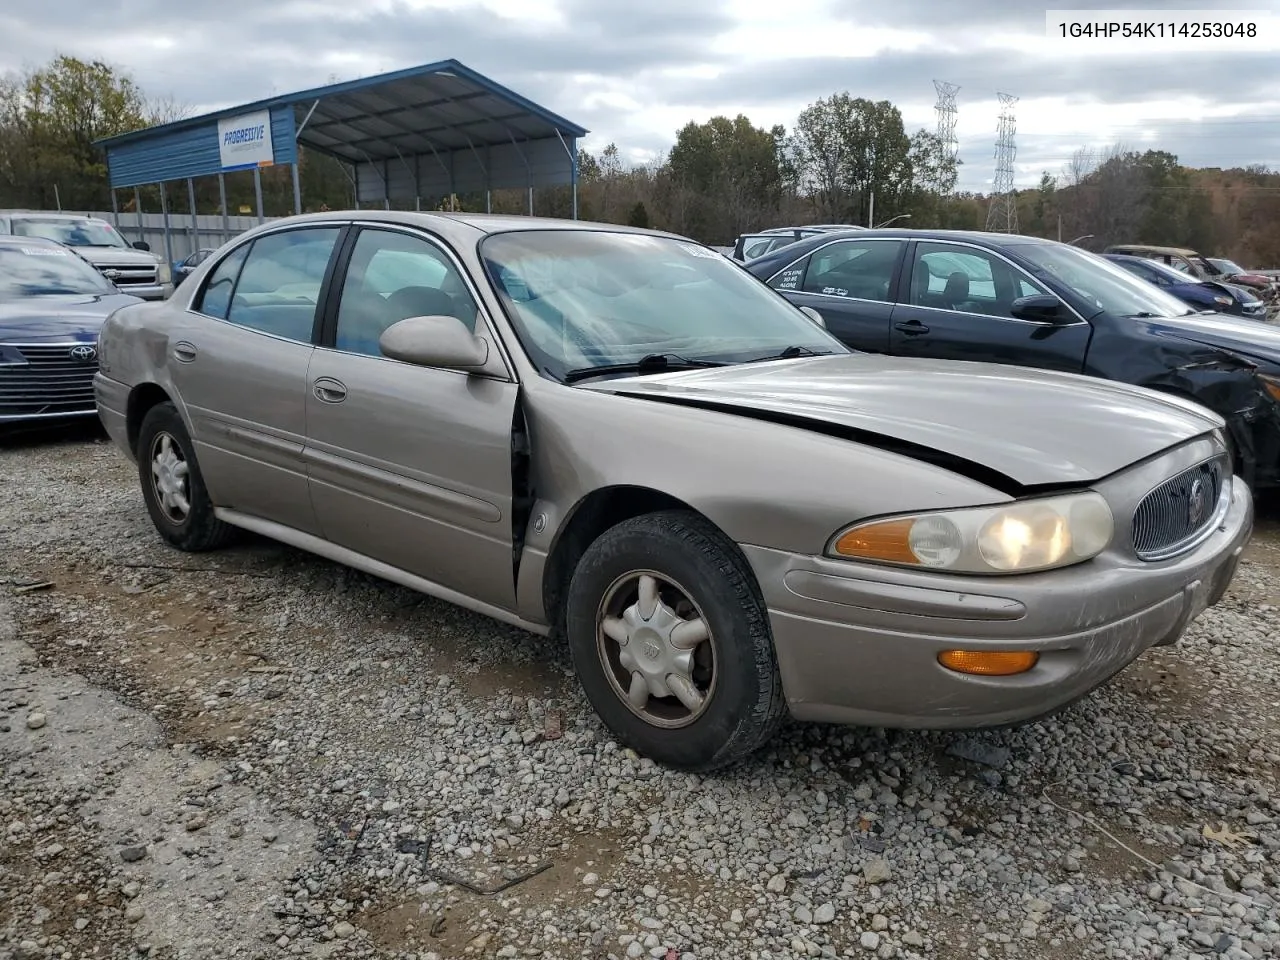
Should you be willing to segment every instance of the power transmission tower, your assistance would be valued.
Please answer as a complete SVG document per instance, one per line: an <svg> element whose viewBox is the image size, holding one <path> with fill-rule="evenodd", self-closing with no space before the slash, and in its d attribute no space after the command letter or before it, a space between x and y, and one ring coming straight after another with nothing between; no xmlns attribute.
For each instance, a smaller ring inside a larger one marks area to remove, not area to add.
<svg viewBox="0 0 1280 960"><path fill-rule="evenodd" d="M1018 233L1016 194L1014 186L1014 161L1016 156L1015 133L1016 128L1014 107L1019 98L1008 94L998 93L1000 109L995 155L996 162L991 204L989 208L986 229L995 232Z"/></svg>
<svg viewBox="0 0 1280 960"><path fill-rule="evenodd" d="M937 123L936 133L944 152L944 158L949 162L951 171L955 171L959 165L958 152L958 141L956 133L957 106L955 97L961 87L948 82L933 80L938 99L935 104ZM954 187L954 181L949 186Z"/></svg>

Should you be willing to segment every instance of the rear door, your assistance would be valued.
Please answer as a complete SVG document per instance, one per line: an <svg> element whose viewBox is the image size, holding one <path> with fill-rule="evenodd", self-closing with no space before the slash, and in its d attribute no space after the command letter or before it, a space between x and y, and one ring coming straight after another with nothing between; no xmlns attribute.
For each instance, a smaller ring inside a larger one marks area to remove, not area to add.
<svg viewBox="0 0 1280 960"><path fill-rule="evenodd" d="M1092 330L1089 324L1073 315L1063 323L1036 322L1014 317L1010 309L1018 297L1053 294L1048 288L1001 255L984 248L948 242L917 241L910 252L902 301L892 312L891 350L897 355L1004 363L1081 373Z"/></svg>
<svg viewBox="0 0 1280 960"><path fill-rule="evenodd" d="M344 226L332 225L289 229L265 234L233 250L213 268L188 311L183 312L170 328L168 368L186 411L204 477L214 503L315 535L319 533L302 456L305 433L305 401L319 298Z"/></svg>
<svg viewBox="0 0 1280 960"><path fill-rule="evenodd" d="M858 350L885 353L890 349L889 327L893 308L893 295L906 241L894 238L841 239L824 245L780 271L769 280L769 284L797 305L812 307L822 315L828 330L847 345Z"/></svg>
<svg viewBox="0 0 1280 960"><path fill-rule="evenodd" d="M473 288L455 257L433 236L405 228L365 226L355 235L319 346L310 365L305 396L311 497L327 540L490 604L514 610L512 507L512 431L518 388L514 380L414 365L382 357L378 343L381 332L396 321L422 315L453 315L474 330L483 323Z"/></svg>

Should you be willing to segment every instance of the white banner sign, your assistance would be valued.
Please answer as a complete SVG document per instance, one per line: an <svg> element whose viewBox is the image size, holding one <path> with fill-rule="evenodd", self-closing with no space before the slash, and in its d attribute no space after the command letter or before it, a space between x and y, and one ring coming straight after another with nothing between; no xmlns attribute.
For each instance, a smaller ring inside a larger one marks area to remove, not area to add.
<svg viewBox="0 0 1280 960"><path fill-rule="evenodd" d="M269 110L220 120L218 124L221 165L224 171L272 165L274 160L271 132L271 120Z"/></svg>

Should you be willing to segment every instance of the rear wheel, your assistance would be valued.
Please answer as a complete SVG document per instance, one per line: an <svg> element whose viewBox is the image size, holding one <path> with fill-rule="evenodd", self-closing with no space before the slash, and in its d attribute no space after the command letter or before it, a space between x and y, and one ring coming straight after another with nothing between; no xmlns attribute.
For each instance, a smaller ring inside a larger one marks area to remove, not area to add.
<svg viewBox="0 0 1280 960"><path fill-rule="evenodd" d="M764 604L751 572L736 546L709 523L694 513L673 511L650 514L623 522L607 531L588 548L572 577L567 597L566 630L577 674L593 707L616 738L653 760L680 770L708 770L725 766L753 752L772 736L786 712Z"/></svg>
<svg viewBox="0 0 1280 960"><path fill-rule="evenodd" d="M216 518L212 502L208 496L189 435L175 406L170 402L162 402L148 411L140 427L137 447L139 476L145 502L157 531L171 545L184 551L197 552L212 550L223 546L233 538L234 529Z"/></svg>

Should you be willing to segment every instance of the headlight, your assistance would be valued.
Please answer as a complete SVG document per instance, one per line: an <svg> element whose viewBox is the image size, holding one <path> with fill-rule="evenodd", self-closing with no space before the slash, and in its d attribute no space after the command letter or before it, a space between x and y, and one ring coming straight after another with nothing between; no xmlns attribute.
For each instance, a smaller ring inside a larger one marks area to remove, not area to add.
<svg viewBox="0 0 1280 960"><path fill-rule="evenodd" d="M1229 306L1234 302L1232 298L1224 296L1214 296L1214 302L1220 305Z"/></svg>
<svg viewBox="0 0 1280 960"><path fill-rule="evenodd" d="M1280 377L1259 374L1258 378L1265 392L1276 402L1280 402Z"/></svg>
<svg viewBox="0 0 1280 960"><path fill-rule="evenodd" d="M1038 498L1003 505L901 516L864 522L841 531L832 539L827 552L834 557L953 572L988 574L1023 573L1068 566L1094 557L1109 545L1115 525L1107 500L1095 492Z"/></svg>
<svg viewBox="0 0 1280 960"><path fill-rule="evenodd" d="M167 262L162 260L157 263L157 281L161 284L169 284L172 280L172 270L171 265Z"/></svg>

